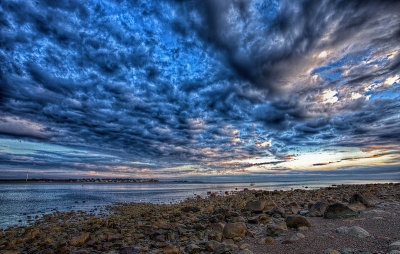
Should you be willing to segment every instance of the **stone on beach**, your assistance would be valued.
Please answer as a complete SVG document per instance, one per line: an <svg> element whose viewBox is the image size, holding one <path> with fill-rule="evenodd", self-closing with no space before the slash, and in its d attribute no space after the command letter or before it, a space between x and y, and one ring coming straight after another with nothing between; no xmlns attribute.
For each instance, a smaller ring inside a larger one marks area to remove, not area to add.
<svg viewBox="0 0 400 254"><path fill-rule="evenodd" d="M265 238L264 238L257 242L260 244L271 244L275 242L275 239L273 237L269 236Z"/></svg>
<svg viewBox="0 0 400 254"><path fill-rule="evenodd" d="M163 253L166 254L179 254L179 251L175 246L169 245L165 247L164 246Z"/></svg>
<svg viewBox="0 0 400 254"><path fill-rule="evenodd" d="M361 203L367 207L373 207L383 202L374 195L368 192L363 192L365 193L357 193L352 196L350 200L350 203L357 203L357 202Z"/></svg>
<svg viewBox="0 0 400 254"><path fill-rule="evenodd" d="M305 238L305 235L301 233L296 233L290 237L291 242L292 241L295 241Z"/></svg>
<svg viewBox="0 0 400 254"><path fill-rule="evenodd" d="M282 223L275 223L267 224L267 228L266 231L267 235L272 236L278 236L283 234L287 232L288 231L287 226L285 222L280 222Z"/></svg>
<svg viewBox="0 0 400 254"><path fill-rule="evenodd" d="M370 236L370 234L364 229L358 226L347 227L344 226L337 228L335 231L340 234L345 234L353 236L360 238L364 238Z"/></svg>
<svg viewBox="0 0 400 254"><path fill-rule="evenodd" d="M230 252L235 250L238 249L238 246L234 244L224 243L220 243L215 247L214 252L216 254L230 253Z"/></svg>
<svg viewBox="0 0 400 254"><path fill-rule="evenodd" d="M248 222L254 224L263 223L267 223L271 221L270 217L269 219L265 214L258 214L260 215L256 215L252 217L248 218Z"/></svg>
<svg viewBox="0 0 400 254"><path fill-rule="evenodd" d="M360 211L364 211L366 208L367 207L363 204L359 202L355 202L357 203L352 203L348 204L348 207L353 210L357 212Z"/></svg>
<svg viewBox="0 0 400 254"><path fill-rule="evenodd" d="M330 205L326 208L326 209L324 213L324 218L329 219L346 218L353 217L357 216L357 212L353 210L346 205L341 203L335 203Z"/></svg>
<svg viewBox="0 0 400 254"><path fill-rule="evenodd" d="M220 243L214 240L211 240L205 243L206 250L207 249L209 251L214 251L214 250Z"/></svg>
<svg viewBox="0 0 400 254"><path fill-rule="evenodd" d="M322 217L328 205L328 203L323 200L320 200L312 204L309 211L309 215L315 217Z"/></svg>
<svg viewBox="0 0 400 254"><path fill-rule="evenodd" d="M304 227L310 227L312 226L309 220L303 216L299 215L291 215L286 218L286 223L287 227L294 228Z"/></svg>
<svg viewBox="0 0 400 254"><path fill-rule="evenodd" d="M224 228L223 231L223 236L226 238L242 237L246 234L247 230L245 223L240 222L238 223L227 223Z"/></svg>
<svg viewBox="0 0 400 254"><path fill-rule="evenodd" d="M262 212L267 202L266 200L258 200L256 201L252 201L246 204L246 207L245 205L244 210L248 210L254 212Z"/></svg>

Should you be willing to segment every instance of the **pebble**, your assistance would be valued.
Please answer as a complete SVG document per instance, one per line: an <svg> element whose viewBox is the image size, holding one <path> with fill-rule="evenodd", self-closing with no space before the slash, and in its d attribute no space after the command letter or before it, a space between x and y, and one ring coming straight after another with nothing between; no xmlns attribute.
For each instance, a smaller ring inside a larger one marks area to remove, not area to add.
<svg viewBox="0 0 400 254"><path fill-rule="evenodd" d="M389 250L400 250L400 240L396 241L390 244L389 248L391 249Z"/></svg>
<svg viewBox="0 0 400 254"><path fill-rule="evenodd" d="M305 238L305 235L301 233L296 233L290 237L290 240L295 241Z"/></svg>
<svg viewBox="0 0 400 254"><path fill-rule="evenodd" d="M323 254L342 254L338 251L333 249L328 249L324 251Z"/></svg>
<svg viewBox="0 0 400 254"><path fill-rule="evenodd" d="M267 237L262 239L257 243L262 244L271 244L275 242L275 239L272 237Z"/></svg>
<svg viewBox="0 0 400 254"><path fill-rule="evenodd" d="M245 243L243 244L241 244L239 248L241 250L247 249L249 246L249 244Z"/></svg>
<svg viewBox="0 0 400 254"><path fill-rule="evenodd" d="M247 249L245 249L241 251L240 250L239 254L253 254L253 252Z"/></svg>
<svg viewBox="0 0 400 254"><path fill-rule="evenodd" d="M349 248L343 248L345 249L341 249L340 252L342 254L355 254L355 250L354 252L353 249Z"/></svg>

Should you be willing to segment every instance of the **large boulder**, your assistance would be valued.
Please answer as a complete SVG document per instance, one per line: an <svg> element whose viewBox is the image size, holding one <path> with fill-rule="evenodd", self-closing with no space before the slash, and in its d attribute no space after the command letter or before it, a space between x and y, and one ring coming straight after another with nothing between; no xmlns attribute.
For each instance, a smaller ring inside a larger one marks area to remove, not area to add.
<svg viewBox="0 0 400 254"><path fill-rule="evenodd" d="M374 195L368 192L363 192L365 193L357 193L352 196L350 200L350 203L355 203L359 202L368 207L373 207L383 202Z"/></svg>
<svg viewBox="0 0 400 254"><path fill-rule="evenodd" d="M224 228L223 231L223 236L226 238L242 237L246 234L247 230L246 224L241 222L239 223L227 223Z"/></svg>
<svg viewBox="0 0 400 254"><path fill-rule="evenodd" d="M357 212L353 210L346 205L341 203L336 203L329 205L326 209L323 217L327 219L347 218L353 217L357 216Z"/></svg>
<svg viewBox="0 0 400 254"><path fill-rule="evenodd" d="M299 215L291 215L286 218L286 223L287 227L299 229L297 228L301 227L311 227L312 225L308 219L303 216Z"/></svg>

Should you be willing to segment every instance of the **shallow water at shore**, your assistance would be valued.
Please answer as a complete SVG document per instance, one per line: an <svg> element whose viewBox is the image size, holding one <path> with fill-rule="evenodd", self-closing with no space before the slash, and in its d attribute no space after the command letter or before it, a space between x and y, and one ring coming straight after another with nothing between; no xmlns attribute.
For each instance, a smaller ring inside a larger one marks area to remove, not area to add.
<svg viewBox="0 0 400 254"><path fill-rule="evenodd" d="M280 190L327 187L333 184L360 184L377 183L398 182L400 181L368 180L339 180L334 181L269 182L264 182L258 183L254 186L250 186L250 183L91 183L87 184L75 183L36 183L0 184L0 229L17 224L21 225L26 224L29 216L33 219L35 216L39 216L44 213L51 213L56 209L60 211L81 210L88 211L97 207L102 209L107 205L120 202L175 203L197 195L206 196L208 191L217 192L221 192L239 190L245 189L243 188L269 190Z"/></svg>

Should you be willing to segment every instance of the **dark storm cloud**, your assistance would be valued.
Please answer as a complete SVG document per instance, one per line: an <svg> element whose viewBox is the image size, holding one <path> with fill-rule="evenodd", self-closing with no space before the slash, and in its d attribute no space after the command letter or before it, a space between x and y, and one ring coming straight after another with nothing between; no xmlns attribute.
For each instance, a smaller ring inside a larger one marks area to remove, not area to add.
<svg viewBox="0 0 400 254"><path fill-rule="evenodd" d="M305 146L355 145L361 148L370 144L389 145L399 141L398 88L390 88L391 96L365 99L366 84L385 80L399 73L400 54L369 64L361 63L374 58L379 59L389 51L398 50L400 35L399 3L387 1L244 1L240 0L218 1L162 1L155 3L143 1L126 2L36 1L6 1L0 3L0 134L17 138L39 139L54 144L91 151L100 151L118 158L111 163L99 158L93 161L81 155L75 158L40 151L30 156L31 160L11 160L12 154L2 154L2 165L22 165L37 161L42 167L53 168L74 168L85 171L92 170L96 165L99 171L111 171L120 166L141 170L142 166L132 165L128 161L157 161L155 165L142 167L154 171L158 168L166 168L166 172L176 172L171 168L191 164L199 166L184 172L203 172L231 168L235 170L256 166L274 165L286 161L285 157L294 147ZM245 159L270 155L276 160L266 163L225 163L225 161ZM338 104L326 103L323 95L327 88L338 92ZM370 92L377 96L386 92L388 86L381 86ZM317 57L324 51L338 53L323 60ZM354 93L360 93L364 97L356 100L351 99Z"/></svg>

